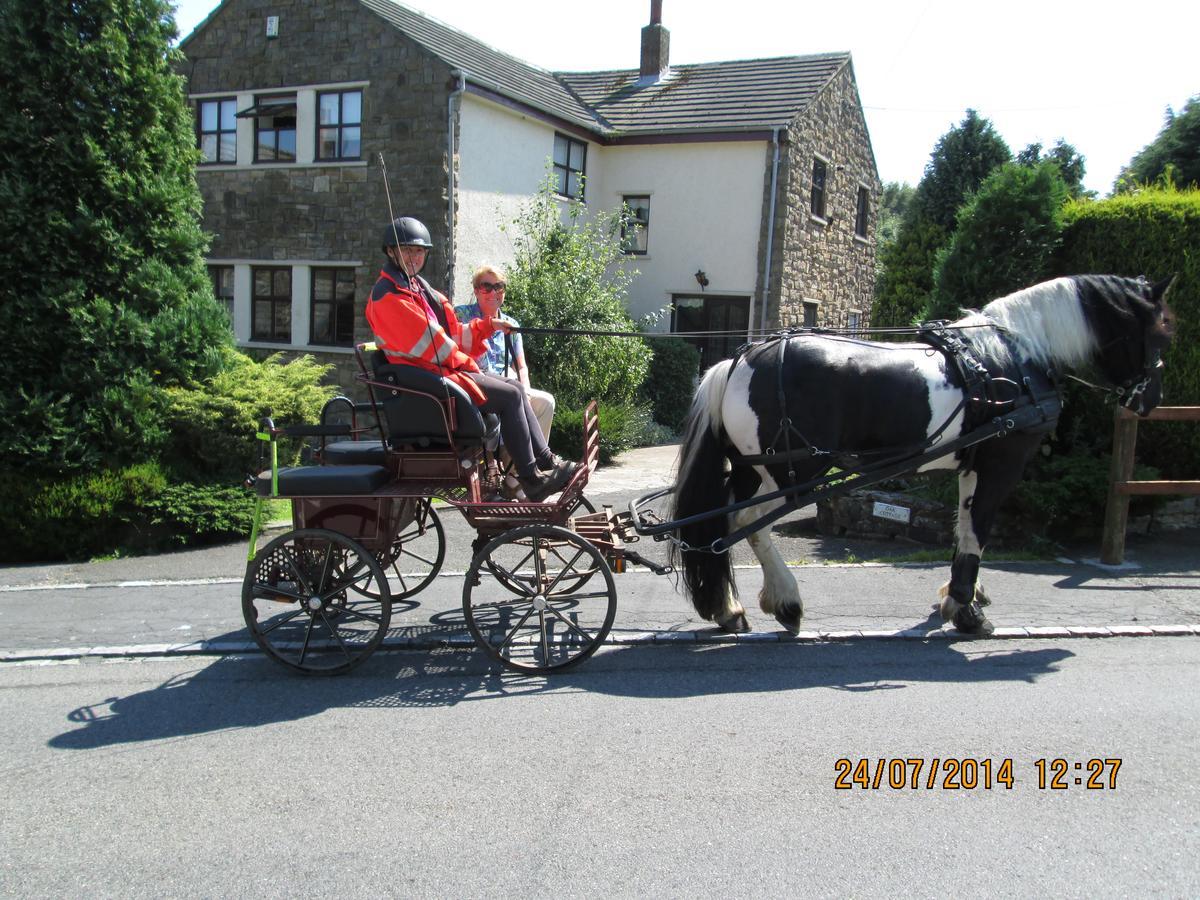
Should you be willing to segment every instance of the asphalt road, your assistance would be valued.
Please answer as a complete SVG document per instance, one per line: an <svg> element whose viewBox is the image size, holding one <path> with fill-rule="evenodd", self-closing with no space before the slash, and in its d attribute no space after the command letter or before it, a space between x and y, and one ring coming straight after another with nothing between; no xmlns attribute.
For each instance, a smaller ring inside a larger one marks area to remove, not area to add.
<svg viewBox="0 0 1200 900"><path fill-rule="evenodd" d="M397 604L385 649L341 679L295 677L248 648L239 606L246 547L236 544L156 557L0 569L0 890L3 896L773 896L1195 896L1200 894L1197 724L1200 650L1200 534L1132 535L1125 569L1088 564L1086 546L1052 561L983 564L997 638L960 641L944 629L932 606L945 564L858 564L911 551L913 546L822 537L801 513L776 538L807 603L801 640L787 638L754 604L761 576L745 547L734 549L738 580L754 631L735 640L699 620L669 579L637 569L617 577L618 611L610 642L577 670L546 679L499 674L469 642L460 607L471 536L458 515L445 516L449 550L444 574L412 602ZM617 508L668 479L669 449L601 473L590 496ZM1054 776L1054 759L1064 759L1063 790L1038 787ZM644 542L636 549L662 560L664 545ZM1100 788L1085 787L1092 759Z"/></svg>
<svg viewBox="0 0 1200 900"><path fill-rule="evenodd" d="M7 896L554 896L1196 896L1200 889L1200 792L1197 788L1200 640L1112 638L1106 640L631 646L606 648L579 670L551 680L496 675L467 650L381 653L343 679L286 676L261 657L12 663L0 667L0 891ZM909 787L917 763L905 762L904 788L889 788L890 761L879 787L835 789L840 760L920 760L919 787ZM1039 789L1036 760L1059 758L1069 766L1064 790ZM974 759L975 789L950 789L945 760ZM1073 781L1090 759L1121 760L1110 788L1111 761L1093 791ZM995 778L1011 758L1012 789ZM992 762L992 787L984 786L983 759Z"/></svg>

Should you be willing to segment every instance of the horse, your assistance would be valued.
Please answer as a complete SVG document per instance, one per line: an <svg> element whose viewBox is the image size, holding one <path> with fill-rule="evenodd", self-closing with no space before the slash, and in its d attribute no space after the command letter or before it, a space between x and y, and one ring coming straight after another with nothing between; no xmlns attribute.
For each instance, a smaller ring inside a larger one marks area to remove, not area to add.
<svg viewBox="0 0 1200 900"><path fill-rule="evenodd" d="M939 591L941 616L963 634L988 635L994 628L981 609L990 602L978 584L979 562L1001 503L1019 481L1024 468L1046 433L1053 430L1061 405L1060 372L1089 372L1126 407L1144 417L1161 402L1162 358L1174 331L1166 297L1170 284L1105 275L1061 277L1002 297L952 323L923 325L921 342L883 343L817 329L787 332L740 349L733 359L717 363L704 373L685 421L670 518L680 523L670 553L699 616L732 633L750 630L737 593L725 537L745 535L765 574L759 606L793 634L798 632L804 608L799 589L763 523L812 501L795 490L887 464L895 474L957 468L959 494L954 548L949 579Z"/></svg>

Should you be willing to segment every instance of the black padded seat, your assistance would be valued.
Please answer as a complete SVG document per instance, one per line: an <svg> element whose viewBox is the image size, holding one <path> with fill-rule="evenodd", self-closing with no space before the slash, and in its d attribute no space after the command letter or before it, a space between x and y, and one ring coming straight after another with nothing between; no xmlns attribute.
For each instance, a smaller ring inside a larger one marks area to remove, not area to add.
<svg viewBox="0 0 1200 900"><path fill-rule="evenodd" d="M340 465L336 466L314 466L281 468L278 472L279 496L291 497L361 495L372 493L390 480L386 467L375 465ZM257 493L262 496L271 496L271 472L266 470L257 477Z"/></svg>
<svg viewBox="0 0 1200 900"><path fill-rule="evenodd" d="M394 394L378 388L387 426L387 435L392 446L415 444L423 447L448 445L442 403L447 397L454 398L455 420L453 424L455 443L471 446L483 445L497 439L499 432L499 419L494 415L483 415L464 390L453 382L428 371L409 365L386 364L375 367L376 379L420 394L399 391Z"/></svg>
<svg viewBox="0 0 1200 900"><path fill-rule="evenodd" d="M322 463L329 465L371 465L382 466L386 464L386 449L382 441L373 439L371 440L345 440L326 443L321 453Z"/></svg>

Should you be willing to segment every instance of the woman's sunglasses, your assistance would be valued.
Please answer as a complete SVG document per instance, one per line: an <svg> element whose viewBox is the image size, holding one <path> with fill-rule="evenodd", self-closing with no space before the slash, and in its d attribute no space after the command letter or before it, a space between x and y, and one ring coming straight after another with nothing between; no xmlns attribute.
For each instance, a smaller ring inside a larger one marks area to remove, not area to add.
<svg viewBox="0 0 1200 900"><path fill-rule="evenodd" d="M476 289L485 293L498 292L504 292L506 288L506 283L502 282L495 283L487 282L480 282L476 287Z"/></svg>

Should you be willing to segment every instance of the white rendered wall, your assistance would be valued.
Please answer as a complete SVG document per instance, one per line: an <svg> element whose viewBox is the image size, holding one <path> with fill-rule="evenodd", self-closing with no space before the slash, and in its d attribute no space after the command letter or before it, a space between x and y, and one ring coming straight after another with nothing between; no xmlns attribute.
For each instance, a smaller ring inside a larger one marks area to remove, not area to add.
<svg viewBox="0 0 1200 900"><path fill-rule="evenodd" d="M456 215L455 282L453 296L455 302L469 302L471 296L470 281L473 270L484 262L505 267L513 258L511 224L522 208L536 193L547 172L547 167L553 152L554 130L550 125L469 95L464 95L461 113L458 153L459 157L458 206ZM596 147L588 145L589 166ZM500 232L501 225L511 228L508 233Z"/></svg>
<svg viewBox="0 0 1200 900"><path fill-rule="evenodd" d="M758 282L758 244L763 212L764 177L770 146L768 142L708 142L603 148L601 165L592 171L588 186L588 205L610 210L620 205L623 195L650 195L650 206L647 255L630 257L631 265L640 272L629 290L630 314L639 317L668 305L672 294L700 294L695 272L703 270L710 281L703 293L754 296ZM669 328L669 316L662 317L657 330Z"/></svg>
<svg viewBox="0 0 1200 900"><path fill-rule="evenodd" d="M589 211L598 214L618 208L624 195L650 195L649 254L628 259L639 274L629 289L629 309L636 318L669 305L671 295L700 293L693 273L702 268L710 281L704 293L754 296L758 282L758 244L763 212L764 178L771 148L769 142L708 142L608 147L589 142L586 163L586 198ZM510 224L544 180L556 130L551 125L466 94L463 100L459 144L459 204L456 216L456 268L453 295L456 302L469 302L471 273L482 261L504 266L514 258L511 233L502 233L498 226ZM662 317L658 330L669 328L669 316Z"/></svg>

